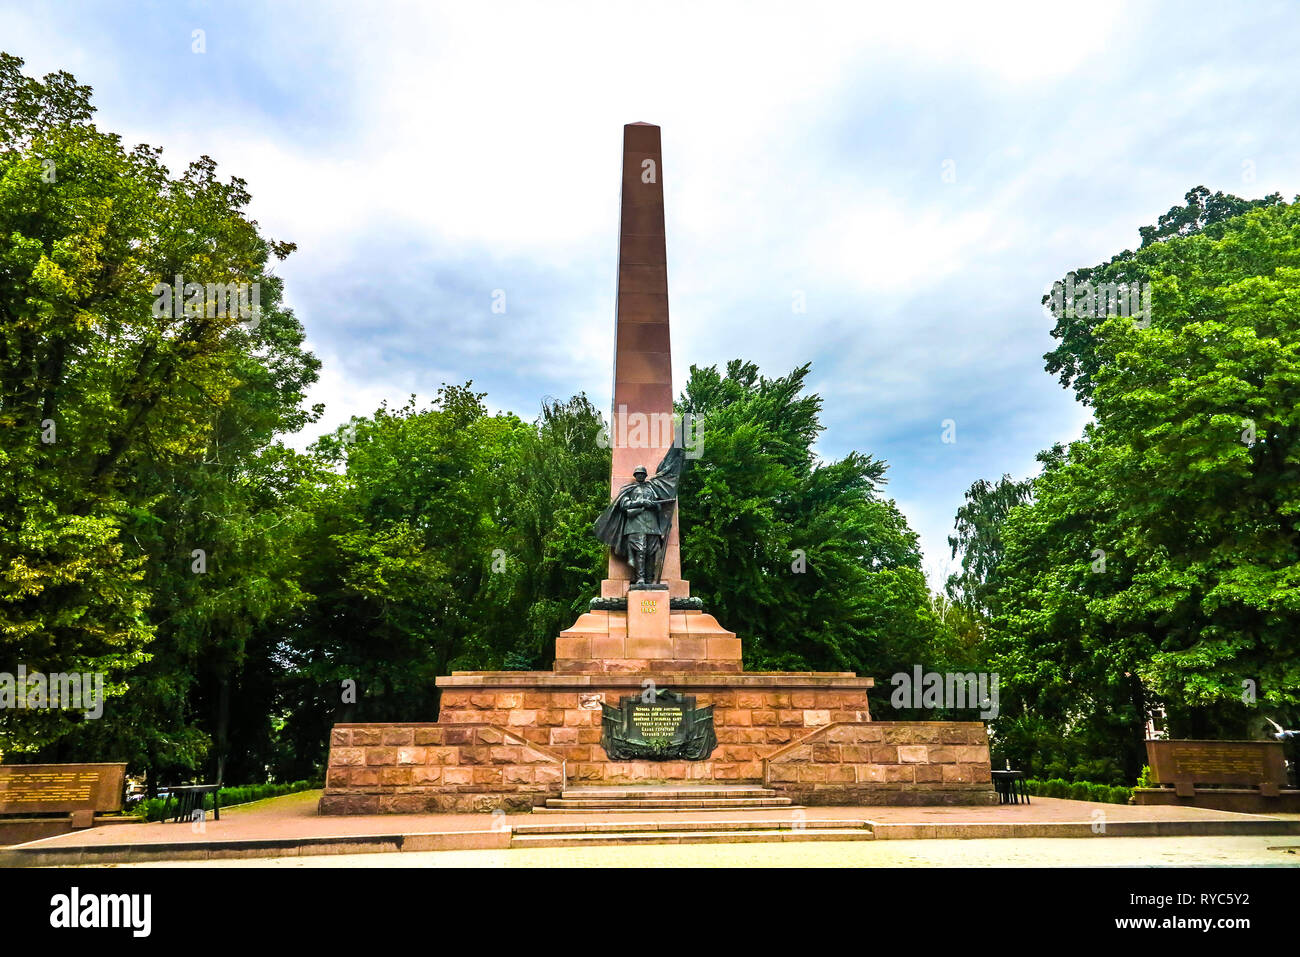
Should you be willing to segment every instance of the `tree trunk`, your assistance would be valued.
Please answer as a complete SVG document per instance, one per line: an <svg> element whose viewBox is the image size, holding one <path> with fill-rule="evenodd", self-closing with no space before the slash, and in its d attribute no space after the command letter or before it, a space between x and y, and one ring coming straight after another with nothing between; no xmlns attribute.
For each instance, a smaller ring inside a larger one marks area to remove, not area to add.
<svg viewBox="0 0 1300 957"><path fill-rule="evenodd" d="M1146 761L1146 748L1145 744L1146 734L1147 707L1141 681L1135 673L1130 676L1131 698L1135 715L1131 728L1130 748L1126 748L1124 772L1127 781L1132 782L1137 780Z"/></svg>
<svg viewBox="0 0 1300 957"><path fill-rule="evenodd" d="M219 683L215 732L216 746L216 783L224 784L224 773L228 750L229 713L230 709L230 683L228 671L220 676Z"/></svg>

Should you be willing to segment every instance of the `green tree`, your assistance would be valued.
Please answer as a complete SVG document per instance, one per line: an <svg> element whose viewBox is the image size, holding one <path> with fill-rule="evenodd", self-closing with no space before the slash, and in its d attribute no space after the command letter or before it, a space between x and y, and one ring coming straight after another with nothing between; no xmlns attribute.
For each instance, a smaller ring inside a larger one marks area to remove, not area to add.
<svg viewBox="0 0 1300 957"><path fill-rule="evenodd" d="M592 532L593 520L608 503L611 452L600 440L605 424L599 412L583 394L562 402L545 402L533 427L518 434L519 446L500 471L501 550L481 599L485 611L497 611L495 619L484 626L489 661L501 667L527 669L549 668L553 662L556 636L587 610L588 600L598 593L607 568L606 550Z"/></svg>
<svg viewBox="0 0 1300 957"><path fill-rule="evenodd" d="M315 374L315 360L301 350L301 328L279 304L279 287L268 266L293 248L263 238L244 212L250 197L242 180L221 181L206 156L174 178L161 163L160 151L142 146L129 150L93 124L89 90L62 72L37 81L21 74L22 60L0 53L0 464L7 479L0 491L0 637L5 662L43 671L105 673L113 701L94 729L68 711L10 711L0 719L6 752L71 756L91 747L102 757L127 755L136 763L169 748L181 764L192 765L204 749L182 703L188 678L178 665L146 670L147 660L189 640L200 658L231 638L223 629L233 621L258 618L269 596L234 569L217 594L193 594L164 609L159 596L183 591L189 551L200 544L186 521L219 512L235 485L250 480L269 433L297 429L309 416L296 405ZM179 309L154 288L180 276L206 296L211 285L238 283L261 288L262 313L250 316L197 303L190 286ZM234 556L225 543L251 534L230 525L219 551ZM171 709L179 725L159 725L161 712ZM188 639L170 637L188 627Z"/></svg>
<svg viewBox="0 0 1300 957"><path fill-rule="evenodd" d="M1114 522L1105 487L1105 453L1087 441L1080 441L1033 482L1033 500L1010 510L1001 531L1005 549L988 599L992 615L987 649L991 670L1000 675L1000 715L994 726L995 749L1034 775L1114 782L1133 779L1144 762L1143 734L1148 703L1134 671L1141 655L1142 640L1127 636L1103 615L1101 605L1131 573L1128 557L1109 548Z"/></svg>
<svg viewBox="0 0 1300 957"><path fill-rule="evenodd" d="M249 197L242 180L221 181L206 157L173 178L148 146L128 151L93 125L89 90L62 73L38 81L21 75L19 59L0 54L0 387L0 455L7 479L0 531L0 617L5 661L44 671L97 671L109 675L112 700L99 721L87 722L68 712L17 712L4 716L4 750L52 760L118 758L168 774L192 773L205 763L218 776L232 746L230 688L243 672L265 675L263 664L249 665L247 650L254 634L271 616L301 602L289 535L309 462L274 443L274 435L297 430L320 414L301 405L319 363L302 348L302 327L282 303L281 283L269 269L293 247L265 240L244 213ZM187 286L180 306L154 288L181 275ZM245 297L211 301L231 283L244 283ZM194 549L204 552L204 573L194 572Z"/></svg>
<svg viewBox="0 0 1300 957"><path fill-rule="evenodd" d="M996 657L1013 700L998 738L1011 741L1014 721L1025 746L1053 727L1064 752L1097 766L1113 755L1131 780L1142 763L1142 723L1152 705L1166 706L1174 735L1232 737L1261 734L1264 714L1294 722L1300 702L1300 660L1289 637L1300 623L1300 447L1300 325L1300 208L1267 200L1239 215L1206 224L1187 216L1182 232L1146 246L1132 257L1153 285L1153 314L1149 328L1112 316L1093 328L1088 392L1097 420L1057 467L1048 469L1033 483L1033 501L1010 509L1002 530L1004 549L993 599Z"/></svg>
<svg viewBox="0 0 1300 957"><path fill-rule="evenodd" d="M1156 322L1148 330L1114 319L1100 326L1096 336L1102 360L1095 393L1098 427L1114 458L1109 477L1118 527L1112 545L1133 561L1133 582L1105 603L1106 617L1130 633L1144 631L1157 645L1139 671L1155 693L1189 708L1207 707L1221 721L1242 726L1244 682L1255 681L1262 700L1276 706L1300 703L1300 661L1289 638L1300 621L1300 542L1300 307L1300 207L1283 205L1260 209L1150 251L1148 266L1155 280Z"/></svg>
<svg viewBox="0 0 1300 957"><path fill-rule="evenodd" d="M299 762L318 760L333 721L435 720L437 712L436 677L457 669L480 667L491 659L493 640L481 627L495 612L482 601L496 552L504 543L501 475L510 470L528 426L512 415L487 415L481 396L467 385L442 387L431 406L420 410L413 399L396 411L382 406L375 414L321 439L313 448L322 462L344 470L327 478L312 507L311 530L303 550L302 586L313 599L284 632L286 740L292 742Z"/></svg>
<svg viewBox="0 0 1300 957"><path fill-rule="evenodd" d="M1158 247L1172 239L1195 235L1207 230L1213 235L1220 235L1219 225L1253 209L1275 207L1283 204L1280 194L1274 193L1261 199L1249 200L1220 192L1212 194L1202 185L1187 192L1184 206L1175 206L1159 217L1156 224L1139 228L1141 243L1137 252L1126 249L1107 262L1074 270L1076 284L1130 284L1150 281L1150 265L1159 257ZM1091 404L1096 374L1103 359L1096 353L1095 328L1107 317L1092 310L1061 310L1051 334L1061 345L1044 356L1048 373L1058 374L1062 386L1073 387L1078 400L1086 405ZM1050 305L1051 293L1043 297L1043 305Z"/></svg>
<svg viewBox="0 0 1300 957"><path fill-rule="evenodd" d="M880 678L916 664L944 668L952 639L934 607L923 575L917 537L892 501L882 496L886 463L855 451L834 462L819 461L811 449L820 431L821 396L804 393L809 365L800 366L787 375L768 379L752 364L733 359L723 375L716 367L692 368L677 411L700 417L703 437L702 455L686 469L681 488L681 526L684 573L708 610L743 638L748 670L850 670ZM887 701L887 687L876 696Z"/></svg>
<svg viewBox="0 0 1300 957"><path fill-rule="evenodd" d="M965 503L957 509L953 535L948 538L953 559L960 557L961 572L949 576L946 586L948 596L983 614L988 614L988 599L996 590L997 575L1004 551L1002 527L1011 510L1029 500L1032 492L1032 481L1014 481L1011 476L1004 474L996 484L980 478L965 492Z"/></svg>

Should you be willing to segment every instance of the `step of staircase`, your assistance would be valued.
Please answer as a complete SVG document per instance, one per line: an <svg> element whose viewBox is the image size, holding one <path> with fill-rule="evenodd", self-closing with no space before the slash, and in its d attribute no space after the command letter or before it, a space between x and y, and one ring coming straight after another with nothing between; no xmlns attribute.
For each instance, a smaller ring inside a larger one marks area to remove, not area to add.
<svg viewBox="0 0 1300 957"><path fill-rule="evenodd" d="M582 799L551 798L547 800L546 807L550 809L585 810L738 810L743 809L789 807L793 806L791 798L711 798L689 799L620 799L616 798Z"/></svg>
<svg viewBox="0 0 1300 957"><path fill-rule="evenodd" d="M510 847L562 847L609 845L833 841L874 840L874 834L866 822L859 820L827 820L805 821L761 820L738 821L604 822L514 825Z"/></svg>
<svg viewBox="0 0 1300 957"><path fill-rule="evenodd" d="M586 798L663 798L667 797L720 798L770 797L778 795L775 790L758 785L723 785L711 783L698 785L680 784L661 785L591 786L566 787L561 797Z"/></svg>
<svg viewBox="0 0 1300 957"><path fill-rule="evenodd" d="M742 785L732 786L708 785L694 786L661 785L655 786L597 787L566 788L559 798L548 798L545 808L538 808L534 811L592 811L680 810L685 811L718 810L741 810L793 807L791 798L778 796L774 790L757 786Z"/></svg>

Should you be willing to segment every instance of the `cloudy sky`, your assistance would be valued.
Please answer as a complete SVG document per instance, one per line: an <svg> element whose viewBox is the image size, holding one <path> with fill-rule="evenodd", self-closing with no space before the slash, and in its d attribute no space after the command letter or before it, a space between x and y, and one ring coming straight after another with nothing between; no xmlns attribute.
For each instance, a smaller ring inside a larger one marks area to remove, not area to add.
<svg viewBox="0 0 1300 957"><path fill-rule="evenodd" d="M103 127L164 148L174 170L203 153L250 183L254 214L268 235L299 244L279 273L325 369L314 399L328 404L324 428L413 393L428 399L442 382L474 381L492 405L532 418L542 398L585 392L606 408L611 385L621 125L638 120L662 126L675 383L689 368L744 357L774 375L811 360L813 388L825 397L824 457L862 449L890 462L888 489L920 534L933 582L949 567L946 538L964 490L977 478L1032 474L1037 450L1077 436L1088 416L1042 367L1051 325L1038 299L1056 277L1137 244L1137 232L1198 184L1247 196L1300 193L1300 7L1281 3L1056 4L674 3L327 3L265 2L47 3L0 0L0 48L24 58L32 74L64 68L94 87ZM941 442L944 419L956 421L956 442ZM495 289L506 292L506 314L491 311Z"/></svg>

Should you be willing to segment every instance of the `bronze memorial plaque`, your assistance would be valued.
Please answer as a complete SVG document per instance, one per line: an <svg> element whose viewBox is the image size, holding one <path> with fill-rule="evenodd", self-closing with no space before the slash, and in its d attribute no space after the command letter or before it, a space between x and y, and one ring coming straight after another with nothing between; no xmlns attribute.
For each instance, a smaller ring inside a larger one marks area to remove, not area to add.
<svg viewBox="0 0 1300 957"><path fill-rule="evenodd" d="M37 764L0 766L0 814L115 811L121 809L126 763L92 763L88 764Z"/></svg>
<svg viewBox="0 0 1300 957"><path fill-rule="evenodd" d="M603 704L601 744L610 760L702 760L710 756L717 743L714 727L712 706L697 709L694 697L663 691L621 698L618 709Z"/></svg>

